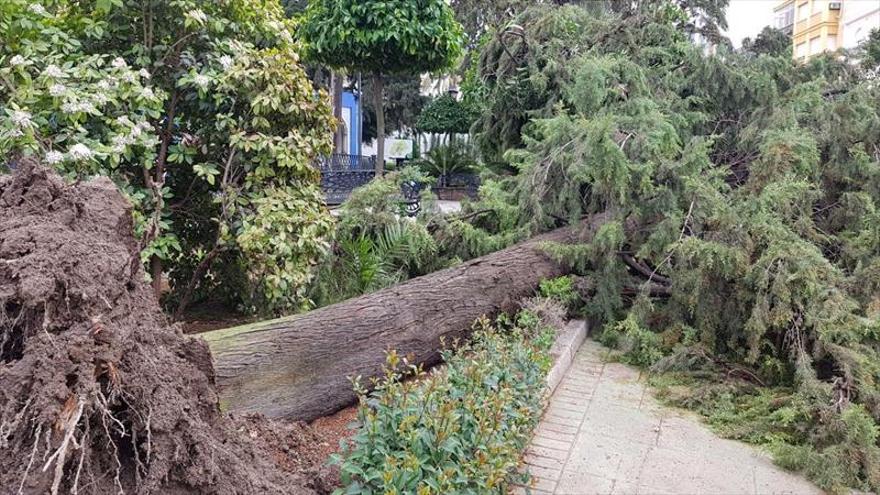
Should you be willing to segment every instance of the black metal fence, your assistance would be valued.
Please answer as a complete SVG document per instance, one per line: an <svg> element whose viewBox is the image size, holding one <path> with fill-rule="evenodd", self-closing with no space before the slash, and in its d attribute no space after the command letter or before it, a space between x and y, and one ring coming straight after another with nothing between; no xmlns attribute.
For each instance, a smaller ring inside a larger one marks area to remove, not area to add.
<svg viewBox="0 0 880 495"><path fill-rule="evenodd" d="M479 189L481 182L479 174L469 173L452 173L441 175L437 181L437 187L446 187L467 188L472 190L475 192Z"/></svg>
<svg viewBox="0 0 880 495"><path fill-rule="evenodd" d="M334 154L322 157L317 160L317 166L321 173L321 186L325 196L327 204L334 205L340 204L345 201L354 189L370 182L375 176L375 157L366 157L357 155L339 154Z"/></svg>
<svg viewBox="0 0 880 495"><path fill-rule="evenodd" d="M371 157L343 154L334 154L321 157L315 162L321 173L321 185L328 205L338 205L345 201L354 189L370 182L375 176L375 157ZM458 196L476 197L480 184L479 175L470 173L453 173L440 176L434 186L441 199L462 199Z"/></svg>
<svg viewBox="0 0 880 495"><path fill-rule="evenodd" d="M332 154L318 158L318 166L322 171L354 171L375 170L376 157L368 156L341 154Z"/></svg>

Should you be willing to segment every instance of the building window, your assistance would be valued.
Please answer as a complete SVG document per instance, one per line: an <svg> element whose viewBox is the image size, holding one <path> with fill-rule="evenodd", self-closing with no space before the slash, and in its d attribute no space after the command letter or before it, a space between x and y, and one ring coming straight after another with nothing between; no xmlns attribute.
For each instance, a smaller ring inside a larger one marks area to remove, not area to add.
<svg viewBox="0 0 880 495"><path fill-rule="evenodd" d="M817 36L810 39L809 44L809 55L815 55L821 51L821 45L820 38L821 37Z"/></svg>
<svg viewBox="0 0 880 495"><path fill-rule="evenodd" d="M775 19L776 23L776 27L779 29L784 29L792 25L794 21L794 7L792 4L792 7L778 13L777 14Z"/></svg>
<svg viewBox="0 0 880 495"><path fill-rule="evenodd" d="M810 2L805 2L800 4L799 4L797 8L798 20L805 20L809 18L810 12Z"/></svg>
<svg viewBox="0 0 880 495"><path fill-rule="evenodd" d="M807 56L807 46L806 42L797 45L796 50L796 55L798 58L802 58Z"/></svg>

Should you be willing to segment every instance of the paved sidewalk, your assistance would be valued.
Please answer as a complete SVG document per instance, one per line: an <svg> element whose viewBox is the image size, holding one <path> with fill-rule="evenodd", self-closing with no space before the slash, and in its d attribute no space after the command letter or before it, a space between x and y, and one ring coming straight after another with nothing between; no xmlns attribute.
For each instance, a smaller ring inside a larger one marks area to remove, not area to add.
<svg viewBox="0 0 880 495"><path fill-rule="evenodd" d="M634 494L704 494L723 495L746 494L822 494L820 490L803 478L777 468L766 455L747 445L715 436L693 415L660 406L647 390L638 370L618 363L602 363L601 346L588 339L579 350L572 365L556 390L524 458L526 467L533 477L531 493L539 495ZM528 493L525 488L517 488L513 493Z"/></svg>

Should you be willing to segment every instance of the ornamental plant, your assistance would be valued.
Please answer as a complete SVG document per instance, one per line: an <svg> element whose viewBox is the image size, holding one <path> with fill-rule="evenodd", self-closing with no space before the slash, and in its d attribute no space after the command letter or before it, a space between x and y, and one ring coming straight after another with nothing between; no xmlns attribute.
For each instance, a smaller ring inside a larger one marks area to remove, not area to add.
<svg viewBox="0 0 880 495"><path fill-rule="evenodd" d="M515 473L522 454L541 415L546 373L550 365L549 350L553 329L546 327L535 315L521 314L516 319L500 318L495 324L483 317L475 323L473 338L468 344L443 352L444 368L428 373L410 364L393 351L388 353L386 374L376 385L375 391L368 393L356 383L361 403L358 413L359 428L352 445L334 459L341 467L344 489L336 490L338 494L397 494L504 493L512 481L524 481ZM412 379L402 380L404 373L412 374Z"/></svg>
<svg viewBox="0 0 880 495"><path fill-rule="evenodd" d="M333 124L326 96L314 89L300 65L300 48L292 35L294 24L285 18L278 2L231 0L222 2L101 0L84 2L8 0L0 8L0 156L35 155L70 177L108 175L125 191L132 202L137 232L158 293L162 274L168 273L178 313L203 293L226 294L249 309L280 312L304 305L304 288L312 276L312 268L329 247L326 237L333 225L322 203L317 171L310 165L316 154L330 151Z"/></svg>
<svg viewBox="0 0 880 495"><path fill-rule="evenodd" d="M330 253L322 261L318 275L310 290L309 297L320 307L376 290L447 267L454 261L443 256L429 230L432 195L428 186L431 180L414 167L406 167L401 170L388 173L355 190L341 207ZM421 199L422 210L414 217L408 217L401 193L401 185L408 182L422 184Z"/></svg>

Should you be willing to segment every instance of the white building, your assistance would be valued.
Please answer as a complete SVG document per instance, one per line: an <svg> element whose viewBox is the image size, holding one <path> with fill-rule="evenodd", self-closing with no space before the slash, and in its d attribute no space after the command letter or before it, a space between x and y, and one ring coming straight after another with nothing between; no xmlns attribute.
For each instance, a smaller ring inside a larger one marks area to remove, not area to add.
<svg viewBox="0 0 880 495"><path fill-rule="evenodd" d="M841 20L840 47L849 49L854 48L860 43L867 38L871 30L880 28L880 0L844 0L841 4Z"/></svg>

